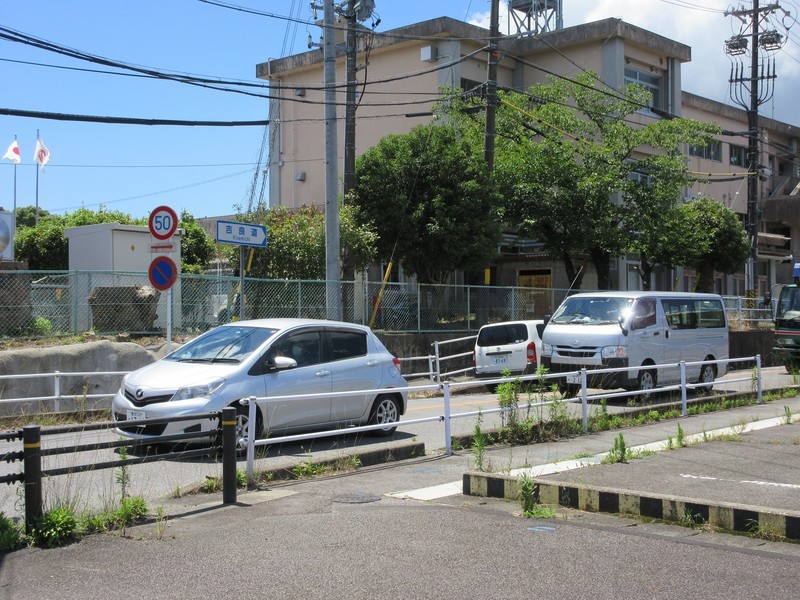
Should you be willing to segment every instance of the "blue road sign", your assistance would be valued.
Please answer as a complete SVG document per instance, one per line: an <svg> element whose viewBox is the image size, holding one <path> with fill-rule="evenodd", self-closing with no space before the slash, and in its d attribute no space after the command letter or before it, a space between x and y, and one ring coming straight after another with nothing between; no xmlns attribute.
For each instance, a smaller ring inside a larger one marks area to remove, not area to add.
<svg viewBox="0 0 800 600"><path fill-rule="evenodd" d="M149 278L152 285L158 290L163 291L167 290L175 283L178 274L178 270L174 262L168 256L157 256L151 263L149 270Z"/></svg>
<svg viewBox="0 0 800 600"><path fill-rule="evenodd" d="M266 226L262 225L224 221L217 221L216 232L216 241L226 243L259 247L267 247L267 233Z"/></svg>

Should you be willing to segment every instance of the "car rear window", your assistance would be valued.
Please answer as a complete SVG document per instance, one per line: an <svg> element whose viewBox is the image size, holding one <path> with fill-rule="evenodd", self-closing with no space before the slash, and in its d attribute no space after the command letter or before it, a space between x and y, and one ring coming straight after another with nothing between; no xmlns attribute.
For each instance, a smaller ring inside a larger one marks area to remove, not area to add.
<svg viewBox="0 0 800 600"><path fill-rule="evenodd" d="M494 346L525 342L528 338L528 333L526 325L521 323L515 323L513 324L504 324L482 327L477 340L477 345L481 347L486 346Z"/></svg>

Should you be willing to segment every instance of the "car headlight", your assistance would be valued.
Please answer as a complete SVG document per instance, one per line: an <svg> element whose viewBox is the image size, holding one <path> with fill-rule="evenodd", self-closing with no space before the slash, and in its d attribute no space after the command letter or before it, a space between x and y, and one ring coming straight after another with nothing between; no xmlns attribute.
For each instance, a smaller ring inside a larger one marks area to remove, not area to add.
<svg viewBox="0 0 800 600"><path fill-rule="evenodd" d="M551 344L547 344L543 343L542 346L542 356L545 357L543 356L552 357L553 347Z"/></svg>
<svg viewBox="0 0 800 600"><path fill-rule="evenodd" d="M193 384L189 386L185 386L177 390L170 400L173 401L187 400L199 397L209 396L224 384L225 379L220 377L204 382Z"/></svg>
<svg viewBox="0 0 800 600"><path fill-rule="evenodd" d="M628 358L627 346L604 346L601 351L601 356L603 359L620 358Z"/></svg>

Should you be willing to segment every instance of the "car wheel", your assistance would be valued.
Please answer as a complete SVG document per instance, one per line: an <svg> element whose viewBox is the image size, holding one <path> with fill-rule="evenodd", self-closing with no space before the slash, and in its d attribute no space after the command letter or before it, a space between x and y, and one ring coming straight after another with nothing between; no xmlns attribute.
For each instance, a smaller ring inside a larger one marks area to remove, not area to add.
<svg viewBox="0 0 800 600"><path fill-rule="evenodd" d="M579 395L582 387L578 384L558 383L558 389L561 394L563 398L573 398Z"/></svg>
<svg viewBox="0 0 800 600"><path fill-rule="evenodd" d="M397 402L394 397L387 395L381 395L377 397L373 406L369 423L371 425L377 425L397 423L399 419L400 410ZM396 426L371 431L373 435L384 437L392 434L396 431Z"/></svg>
<svg viewBox="0 0 800 600"><path fill-rule="evenodd" d="M640 398L644 399L649 397L655 388L657 383L657 374L655 370L651 369L641 369L637 378L638 383L637 387L640 393Z"/></svg>
<svg viewBox="0 0 800 600"><path fill-rule="evenodd" d="M699 390L701 389L706 392L710 392L712 389L716 374L716 370L714 365L710 364L704 364L701 369L701 370L698 382L705 385L701 388L696 388Z"/></svg>
<svg viewBox="0 0 800 600"><path fill-rule="evenodd" d="M236 432L237 448L240 450L246 450L246 441L249 434L250 423L249 420L249 406L236 405ZM256 438L260 430L260 416L256 408Z"/></svg>

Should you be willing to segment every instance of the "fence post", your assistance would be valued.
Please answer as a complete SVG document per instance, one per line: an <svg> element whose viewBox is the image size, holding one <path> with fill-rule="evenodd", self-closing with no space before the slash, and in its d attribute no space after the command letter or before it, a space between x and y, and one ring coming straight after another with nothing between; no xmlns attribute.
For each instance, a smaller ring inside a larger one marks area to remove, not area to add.
<svg viewBox="0 0 800 600"><path fill-rule="evenodd" d="M762 391L762 380L761 359L761 355L757 353L756 358L756 364L757 386L757 404L763 404Z"/></svg>
<svg viewBox="0 0 800 600"><path fill-rule="evenodd" d="M450 387L450 383L445 383L443 387L444 414L445 428L445 454L449 457L452 453L451 426Z"/></svg>
<svg viewBox="0 0 800 600"><path fill-rule="evenodd" d="M441 384L441 370L440 361L439 342L434 340L434 350L435 372L435 383Z"/></svg>
<svg viewBox="0 0 800 600"><path fill-rule="evenodd" d="M54 412L58 413L60 412L61 384L60 371L55 371L54 374Z"/></svg>
<svg viewBox="0 0 800 600"><path fill-rule="evenodd" d="M237 499L236 468L236 452L237 448L236 431L236 407L226 407L222 410L220 420L221 420L223 456L222 461L223 503L228 504L235 503Z"/></svg>
<svg viewBox="0 0 800 600"><path fill-rule="evenodd" d="M588 385L587 378L587 371L585 367L581 369L581 391L582 413L582 418L583 432L588 433L588 415L587 392Z"/></svg>
<svg viewBox="0 0 800 600"><path fill-rule="evenodd" d="M682 404L682 416L685 417L687 416L687 389L686 370L686 366L685 361L680 361L681 392Z"/></svg>
<svg viewBox="0 0 800 600"><path fill-rule="evenodd" d="M26 532L30 534L34 524L42 515L41 451L41 438L40 427L36 425L23 426L24 486Z"/></svg>

